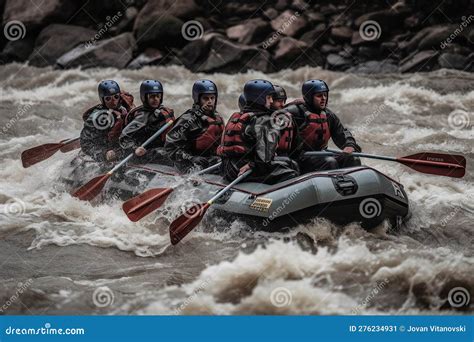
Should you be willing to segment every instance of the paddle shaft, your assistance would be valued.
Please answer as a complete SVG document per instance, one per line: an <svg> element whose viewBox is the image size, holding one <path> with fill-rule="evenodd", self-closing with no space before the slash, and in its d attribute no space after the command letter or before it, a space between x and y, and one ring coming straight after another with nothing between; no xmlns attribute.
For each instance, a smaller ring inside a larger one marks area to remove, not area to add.
<svg viewBox="0 0 474 342"><path fill-rule="evenodd" d="M228 190L248 176L252 173L252 170L247 170L247 171L238 177L220 191L213 197L207 202L210 205L216 200L225 194Z"/></svg>
<svg viewBox="0 0 474 342"><path fill-rule="evenodd" d="M145 147L147 146L162 134L167 128L173 124L173 121L169 121L161 128L143 143L140 147L146 148ZM136 152L133 152L130 154L113 168L107 174L111 175L112 174L125 164L132 158L134 157L135 153Z"/></svg>
<svg viewBox="0 0 474 342"><path fill-rule="evenodd" d="M424 165L431 166L437 166L446 167L446 166L454 168L463 168L463 166L455 164L442 162L422 160L418 160L407 158L400 158L385 156L354 152L349 155L356 157L359 157L390 161L403 162L411 162L414 164ZM305 152L304 156L330 156L343 153L342 151L328 149L324 151Z"/></svg>

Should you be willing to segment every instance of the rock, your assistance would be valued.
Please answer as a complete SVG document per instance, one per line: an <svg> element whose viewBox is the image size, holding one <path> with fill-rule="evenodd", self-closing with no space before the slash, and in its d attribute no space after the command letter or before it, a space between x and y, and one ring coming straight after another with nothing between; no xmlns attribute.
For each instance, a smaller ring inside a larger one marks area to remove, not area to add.
<svg viewBox="0 0 474 342"><path fill-rule="evenodd" d="M282 33L287 36L295 37L304 30L307 25L307 21L302 16L299 12L295 12L290 10L287 10L275 19L271 21L271 25L274 30Z"/></svg>
<svg viewBox="0 0 474 342"><path fill-rule="evenodd" d="M135 19L138 14L138 10L134 7L128 7L125 11L125 13L117 24L111 27L109 31L112 35L116 35L124 32L133 30L133 24ZM118 13L122 13L120 10Z"/></svg>
<svg viewBox="0 0 474 342"><path fill-rule="evenodd" d="M33 49L34 43L34 38L29 37L18 40L12 41L8 41L3 50L1 54L1 59L6 63L14 61L20 61L22 62L26 60L31 53Z"/></svg>
<svg viewBox="0 0 474 342"><path fill-rule="evenodd" d="M277 0L277 1L274 7L275 7L276 10L280 11L286 9L289 5L289 1L287 0Z"/></svg>
<svg viewBox="0 0 474 342"><path fill-rule="evenodd" d="M370 61L363 63L359 64L348 69L347 72L360 73L376 74L395 73L398 71L398 67L391 61L386 60L382 61Z"/></svg>
<svg viewBox="0 0 474 342"><path fill-rule="evenodd" d="M318 25L313 29L303 34L300 38L300 40L306 43L307 45L312 46L315 44L319 44L324 41L326 37L325 36L324 34L326 30L326 24L322 23Z"/></svg>
<svg viewBox="0 0 474 342"><path fill-rule="evenodd" d="M309 21L312 25L321 23L325 23L326 19L324 15L322 13L316 12L310 12L306 14Z"/></svg>
<svg viewBox="0 0 474 342"><path fill-rule="evenodd" d="M174 16L155 11L146 16L142 15L143 9L135 21L133 32L138 45L142 48L149 47L161 48L166 46L177 47L183 46L195 36L192 34L196 33L198 37L203 33L200 29L199 25L191 27L188 27L189 29L196 28L196 30L191 30L186 34L187 39L185 39L182 33L184 22Z"/></svg>
<svg viewBox="0 0 474 342"><path fill-rule="evenodd" d="M338 11L337 7L332 4L328 4L330 5L325 5L321 7L320 11L324 16L329 15L337 13Z"/></svg>
<svg viewBox="0 0 474 342"><path fill-rule="evenodd" d="M22 22L28 30L36 29L37 27L41 27L51 22L66 22L78 9L81 4L80 1L58 0L6 0L3 16L3 23L6 24L6 23L14 20Z"/></svg>
<svg viewBox="0 0 474 342"><path fill-rule="evenodd" d="M124 33L120 35L109 39L99 41L92 45L82 44L60 57L57 61L58 65L64 68L71 68L81 66L85 68L90 67L108 67L123 68L129 63L133 56L133 52L135 48L135 39L131 33Z"/></svg>
<svg viewBox="0 0 474 342"><path fill-rule="evenodd" d="M350 66L351 62L349 59L344 58L337 54L329 54L326 60L329 67L329 69L342 69L346 68Z"/></svg>
<svg viewBox="0 0 474 342"><path fill-rule="evenodd" d="M268 8L262 13L270 20L271 20L275 19L278 15L278 11L276 9L272 8Z"/></svg>
<svg viewBox="0 0 474 342"><path fill-rule="evenodd" d="M249 44L258 43L264 40L267 35L271 32L271 28L269 23L259 18L254 18L256 19L251 19L241 24L231 27L226 30L227 35L230 39L235 40L242 44Z"/></svg>
<svg viewBox="0 0 474 342"><path fill-rule="evenodd" d="M422 51L417 53L412 56L411 55L401 61L400 72L411 72L426 71L431 70L437 61L435 57L438 55L438 51L429 50L425 50L427 51Z"/></svg>
<svg viewBox="0 0 474 342"><path fill-rule="evenodd" d="M185 66L194 72L244 72L250 69L266 72L274 71L271 61L271 57L268 51L228 41L225 37L217 33L205 34L202 39L193 42L185 46L181 54L181 59Z"/></svg>
<svg viewBox="0 0 474 342"><path fill-rule="evenodd" d="M401 20L409 11L396 11L389 9L383 10L372 12L367 13L357 18L354 23L357 29L364 23L371 21L375 21L379 25L382 30L389 30L396 27L400 25Z"/></svg>
<svg viewBox="0 0 474 342"><path fill-rule="evenodd" d="M145 66L158 64L163 58L162 54L159 50L151 48L147 48L145 51L140 54L128 64L127 68L132 69L139 69Z"/></svg>
<svg viewBox="0 0 474 342"><path fill-rule="evenodd" d="M403 44L400 46L408 51L420 50L432 48L437 49L442 49L447 37L454 32L453 26L445 26L438 25L426 27L419 31L416 35L405 44Z"/></svg>
<svg viewBox="0 0 474 342"><path fill-rule="evenodd" d="M327 44L325 44L321 46L320 51L325 54L330 53L336 52L340 51L340 47L338 46L331 45Z"/></svg>
<svg viewBox="0 0 474 342"><path fill-rule="evenodd" d="M145 21L148 23L153 22L153 20L158 20L162 16L171 16L179 18L185 20L191 20L200 14L200 9L194 0L148 0L145 5L140 11L136 19L136 20L140 22Z"/></svg>
<svg viewBox="0 0 474 342"><path fill-rule="evenodd" d="M253 3L228 2L227 2L224 2L225 6L223 12L221 12L220 20L221 22L224 14L224 18L233 15L235 15L241 18L245 18L246 19L252 16L261 9L261 5L257 2Z"/></svg>
<svg viewBox="0 0 474 342"><path fill-rule="evenodd" d="M91 41L97 33L96 31L82 27L70 25L56 24L51 24L42 30L36 40L34 50L29 59L31 65L42 67L55 64L57 59L70 50L79 44L84 42Z"/></svg>
<svg viewBox="0 0 474 342"><path fill-rule="evenodd" d="M285 68L301 55L302 53L308 46L307 44L303 42L290 37L283 37L279 42L274 52L274 59L277 64L281 65Z"/></svg>
<svg viewBox="0 0 474 342"><path fill-rule="evenodd" d="M332 27L331 30L331 35L335 40L342 41L346 41L351 40L353 33L352 29L348 27L344 26L339 26L341 27Z"/></svg>
<svg viewBox="0 0 474 342"><path fill-rule="evenodd" d="M448 53L443 53L439 56L438 61L439 65L443 68L453 69L464 70L468 63L468 57L463 56L458 54Z"/></svg>
<svg viewBox="0 0 474 342"><path fill-rule="evenodd" d="M375 47L361 46L358 50L358 55L359 55L367 59L376 59L380 57L381 53L381 51L379 47Z"/></svg>

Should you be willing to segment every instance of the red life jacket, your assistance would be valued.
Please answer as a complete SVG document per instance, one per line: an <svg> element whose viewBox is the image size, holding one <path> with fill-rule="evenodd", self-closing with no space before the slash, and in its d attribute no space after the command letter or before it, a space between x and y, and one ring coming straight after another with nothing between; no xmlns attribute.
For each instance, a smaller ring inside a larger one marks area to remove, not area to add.
<svg viewBox="0 0 474 342"><path fill-rule="evenodd" d="M194 149L196 153L201 153L206 152L211 154L215 154L216 150L219 145L224 128L224 123L222 117L216 113L215 118L208 116L204 115L200 116L201 120L205 121L207 122L207 126L204 132L197 137L195 141Z"/></svg>
<svg viewBox="0 0 474 342"><path fill-rule="evenodd" d="M174 113L175 112L171 109L163 106L159 108L159 109L164 118L164 120L163 124L164 124L172 120L175 120ZM131 123L135 117L137 112L143 109L145 107L142 105L133 109L126 115L125 120L124 127ZM166 138L166 134L171 130L172 126L172 125L158 138L163 142L164 142ZM149 110L153 111L153 108Z"/></svg>
<svg viewBox="0 0 474 342"><path fill-rule="evenodd" d="M244 155L250 152L252 150L248 145L243 139L243 134L247 125L248 125L254 115L255 114L250 112L248 113L236 112L232 114L225 127L224 133L222 136L221 143L217 150L217 156L236 157Z"/></svg>
<svg viewBox="0 0 474 342"><path fill-rule="evenodd" d="M327 147L329 141L331 137L330 129L328 123L326 112L322 110L320 114L313 113L305 109L305 123L300 131L300 135L304 143L303 148L306 150L321 150Z"/></svg>

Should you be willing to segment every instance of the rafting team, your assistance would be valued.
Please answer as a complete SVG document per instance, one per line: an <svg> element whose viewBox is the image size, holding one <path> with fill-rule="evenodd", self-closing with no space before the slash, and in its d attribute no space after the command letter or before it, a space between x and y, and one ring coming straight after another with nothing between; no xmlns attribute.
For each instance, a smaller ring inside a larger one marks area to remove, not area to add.
<svg viewBox="0 0 474 342"><path fill-rule="evenodd" d="M172 165L184 173L207 168L222 160L221 172L226 179L231 181L248 170L253 170L247 181L275 184L308 172L360 165L360 160L350 153L362 151L353 136L342 124L337 116L327 108L329 87L323 80L308 80L302 84L302 98L288 103L286 93L282 87L261 79L251 80L246 83L238 101L240 111L232 114L226 125L217 110L218 92L216 84L209 80L204 79L194 82L192 89L193 106L176 119L172 109L163 105L164 93L162 83L156 80L144 80L140 86L141 106L134 107L132 95L121 90L117 82L110 80L101 81L98 87L100 103L83 113L84 127L80 136L82 154L99 163L120 161L133 151L138 162ZM330 139L344 152L336 157L304 156L306 151L320 151L326 148ZM167 123L169 127L164 133L144 148L142 144Z"/></svg>

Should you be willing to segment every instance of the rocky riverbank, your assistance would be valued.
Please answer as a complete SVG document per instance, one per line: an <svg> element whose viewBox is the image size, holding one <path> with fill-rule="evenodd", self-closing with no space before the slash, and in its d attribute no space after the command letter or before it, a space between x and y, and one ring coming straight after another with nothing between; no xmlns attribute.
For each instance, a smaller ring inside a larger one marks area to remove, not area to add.
<svg viewBox="0 0 474 342"><path fill-rule="evenodd" d="M0 9L3 20L3 34L0 38L0 63L8 63L14 61L25 62L41 67L52 65L60 68L91 67L139 68L146 65L159 65L174 64L183 65L194 72L223 72L232 73L252 69L267 73L283 69L294 69L304 65L317 66L332 70L375 73L428 71L443 68L474 71L474 2L469 0L419 1L351 1L271 0L262 2L250 1L194 0L106 0L101 2L64 0L0 0Z"/></svg>

